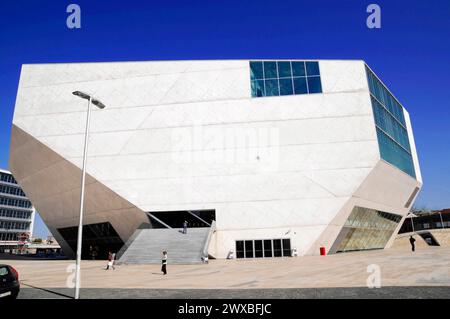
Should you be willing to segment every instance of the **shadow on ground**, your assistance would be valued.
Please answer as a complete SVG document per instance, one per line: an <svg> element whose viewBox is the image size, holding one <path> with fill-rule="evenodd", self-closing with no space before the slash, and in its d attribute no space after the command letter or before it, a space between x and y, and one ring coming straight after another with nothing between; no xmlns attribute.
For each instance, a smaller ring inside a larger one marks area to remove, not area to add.
<svg viewBox="0 0 450 319"><path fill-rule="evenodd" d="M149 289L85 288L80 290L80 298L85 299L229 299L233 298L242 299L353 299L450 299L450 287L392 287L374 288L356 287L354 288L321 288L277 289ZM67 288L41 288L28 285L23 285L18 298L21 299L73 299L74 290Z"/></svg>

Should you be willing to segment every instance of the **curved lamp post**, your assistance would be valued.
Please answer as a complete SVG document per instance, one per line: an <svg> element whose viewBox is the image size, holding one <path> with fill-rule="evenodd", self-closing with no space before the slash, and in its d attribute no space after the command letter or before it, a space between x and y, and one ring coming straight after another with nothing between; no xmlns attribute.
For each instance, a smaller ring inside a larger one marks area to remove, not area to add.
<svg viewBox="0 0 450 319"><path fill-rule="evenodd" d="M86 166L88 146L88 140L90 120L91 106L90 108L91 103L95 105L100 109L105 108L105 105L97 99L86 93L79 91L74 91L72 94L84 99L88 100L88 105L86 125L84 147L83 159L82 170L81 193L80 200L80 208L79 221L78 232L77 247L76 260L75 283L75 299L79 299L80 281L80 269L82 246L82 239L83 217L84 196L85 180Z"/></svg>

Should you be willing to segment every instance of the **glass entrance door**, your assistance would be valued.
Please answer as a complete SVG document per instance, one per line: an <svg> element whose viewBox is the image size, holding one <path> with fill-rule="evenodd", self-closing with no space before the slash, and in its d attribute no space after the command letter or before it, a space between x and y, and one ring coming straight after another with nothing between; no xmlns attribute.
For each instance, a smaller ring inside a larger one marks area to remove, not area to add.
<svg viewBox="0 0 450 319"><path fill-rule="evenodd" d="M236 241L236 258L256 258L287 257L291 257L291 243L290 239L265 239L263 240L242 240Z"/></svg>

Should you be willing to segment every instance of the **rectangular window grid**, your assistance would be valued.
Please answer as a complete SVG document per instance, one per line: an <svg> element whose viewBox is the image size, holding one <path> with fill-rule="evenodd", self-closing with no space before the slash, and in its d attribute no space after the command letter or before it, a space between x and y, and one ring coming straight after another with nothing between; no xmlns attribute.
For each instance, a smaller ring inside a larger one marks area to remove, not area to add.
<svg viewBox="0 0 450 319"><path fill-rule="evenodd" d="M366 65L366 71L369 87L371 94L371 100L381 158L413 177L416 178L407 129L402 106Z"/></svg>
<svg viewBox="0 0 450 319"><path fill-rule="evenodd" d="M290 95L322 93L322 88L318 61L250 61L250 69L251 89L252 97L283 96Z"/></svg>
<svg viewBox="0 0 450 319"><path fill-rule="evenodd" d="M243 258L260 258L283 257L291 257L291 242L289 238L283 239L275 239L253 240L240 240L236 241L236 258L240 259Z"/></svg>
<svg viewBox="0 0 450 319"><path fill-rule="evenodd" d="M402 218L400 215L379 211L362 207L354 207L341 232L344 236L338 236L338 238L342 238L340 242L338 242L337 252L355 251L362 250L380 249L384 248L390 238L398 225Z"/></svg>

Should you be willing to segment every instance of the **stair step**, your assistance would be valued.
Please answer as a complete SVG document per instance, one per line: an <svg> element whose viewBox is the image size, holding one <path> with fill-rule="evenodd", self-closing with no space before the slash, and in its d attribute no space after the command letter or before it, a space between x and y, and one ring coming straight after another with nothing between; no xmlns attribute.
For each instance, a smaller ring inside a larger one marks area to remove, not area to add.
<svg viewBox="0 0 450 319"><path fill-rule="evenodd" d="M186 234L182 234L179 229L142 229L136 230L124 247L118 254L118 264L161 264L162 252L165 249L168 253L168 264L189 264L202 263L201 259L203 254L203 249L209 233L210 228L189 228Z"/></svg>

